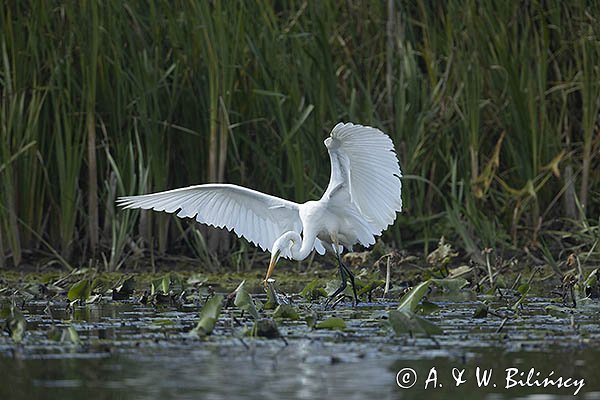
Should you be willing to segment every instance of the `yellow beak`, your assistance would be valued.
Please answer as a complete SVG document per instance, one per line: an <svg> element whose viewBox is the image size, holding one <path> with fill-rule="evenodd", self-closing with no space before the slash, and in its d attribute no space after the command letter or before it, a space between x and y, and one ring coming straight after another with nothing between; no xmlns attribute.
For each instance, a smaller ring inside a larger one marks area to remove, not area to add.
<svg viewBox="0 0 600 400"><path fill-rule="evenodd" d="M276 252L272 253L268 269L266 275L266 276L263 282L266 286L267 281L270 277L272 274L274 269L277 262L280 257L280 250L276 250L274 251Z"/></svg>

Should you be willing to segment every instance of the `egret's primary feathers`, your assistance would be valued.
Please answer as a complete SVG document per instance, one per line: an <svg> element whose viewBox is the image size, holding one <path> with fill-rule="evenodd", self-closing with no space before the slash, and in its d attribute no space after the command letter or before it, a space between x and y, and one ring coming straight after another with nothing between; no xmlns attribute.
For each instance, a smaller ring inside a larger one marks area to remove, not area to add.
<svg viewBox="0 0 600 400"><path fill-rule="evenodd" d="M323 255L326 249L339 256L344 247L350 249L356 242L367 247L375 242L375 237L393 223L402 206L401 195L401 172L391 139L378 129L350 123L338 123L325 141L331 161L331 174L329 184L321 199L300 204L232 184L205 184L145 195L119 197L119 205L129 208L151 209L173 213L179 211L176 216L195 218L198 222L230 230L273 254L267 275L269 277L279 256L301 260L307 257L313 249Z"/></svg>

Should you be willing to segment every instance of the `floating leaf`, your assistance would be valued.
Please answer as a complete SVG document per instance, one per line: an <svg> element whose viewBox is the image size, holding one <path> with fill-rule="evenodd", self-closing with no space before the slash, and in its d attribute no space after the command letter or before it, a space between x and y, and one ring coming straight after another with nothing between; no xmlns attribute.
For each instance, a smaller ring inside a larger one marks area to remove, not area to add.
<svg viewBox="0 0 600 400"><path fill-rule="evenodd" d="M130 276L117 286L112 289L112 300L124 300L129 298L133 294L134 290L135 281L133 276Z"/></svg>
<svg viewBox="0 0 600 400"><path fill-rule="evenodd" d="M338 330L345 329L346 325L345 321L341 318L337 317L331 317L319 322L315 325L316 330L317 329L334 329Z"/></svg>
<svg viewBox="0 0 600 400"><path fill-rule="evenodd" d="M273 280L268 280L266 289L267 293L267 300L262 309L275 309L278 305L283 304L289 304L289 300L283 295L278 294L275 289Z"/></svg>
<svg viewBox="0 0 600 400"><path fill-rule="evenodd" d="M440 307L436 304L425 300L419 304L417 308L417 312L423 314L430 314L439 310Z"/></svg>
<svg viewBox="0 0 600 400"><path fill-rule="evenodd" d="M72 302L77 300L86 301L90 297L92 288L91 283L89 279L83 279L73 285L68 292L68 299Z"/></svg>
<svg viewBox="0 0 600 400"><path fill-rule="evenodd" d="M210 334L214 328L219 316L222 306L223 300L223 296L219 294L216 294L207 301L202 309L200 316L200 320L195 328L191 332L197 336L202 337Z"/></svg>
<svg viewBox="0 0 600 400"><path fill-rule="evenodd" d="M62 334L61 341L62 342L69 342L77 345L81 344L81 342L78 334L76 330L71 326L67 327L69 328L64 329Z"/></svg>
<svg viewBox="0 0 600 400"><path fill-rule="evenodd" d="M267 318L259 319L255 321L252 332L252 335L258 337L263 337L271 339L280 338L281 335L276 324L274 320Z"/></svg>
<svg viewBox="0 0 600 400"><path fill-rule="evenodd" d="M428 335L441 334L443 332L441 328L424 318L414 313L407 311L400 311L392 310L389 314L390 323L396 335L399 335L405 333L420 333Z"/></svg>
<svg viewBox="0 0 600 400"><path fill-rule="evenodd" d="M461 289L468 285L470 283L466 279L462 278L445 278L443 279L431 279L431 282L446 291L451 292L457 292Z"/></svg>
<svg viewBox="0 0 600 400"><path fill-rule="evenodd" d="M327 293L323 287L318 279L314 279L306 285L299 294L303 297L308 301L313 301L317 300L321 297L326 297Z"/></svg>
<svg viewBox="0 0 600 400"><path fill-rule="evenodd" d="M427 292L430 283L430 279L421 283L412 289L407 293L403 296L397 309L399 311L404 311L415 312L421 299L422 299Z"/></svg>
<svg viewBox="0 0 600 400"><path fill-rule="evenodd" d="M171 283L171 279L170 274L165 274L162 278L156 279L151 282L151 296L157 294L165 294L165 295L169 293Z"/></svg>
<svg viewBox="0 0 600 400"><path fill-rule="evenodd" d="M488 311L489 309L487 305L483 303L479 303L477 306L475 311L473 315L474 318L486 318L488 314Z"/></svg>
<svg viewBox="0 0 600 400"><path fill-rule="evenodd" d="M26 321L22 313L19 308L14 305L10 305L9 307L5 307L2 311L0 315L5 319L5 328L9 333L12 340L16 343L21 343L23 335L26 329Z"/></svg>
<svg viewBox="0 0 600 400"><path fill-rule="evenodd" d="M308 327L312 329L315 328L318 316L314 310L309 310L311 311L307 313L305 317L305 320Z"/></svg>
<svg viewBox="0 0 600 400"><path fill-rule="evenodd" d="M91 292L102 293L107 291L109 287L109 283L106 279L100 278L95 278L91 283Z"/></svg>
<svg viewBox="0 0 600 400"><path fill-rule="evenodd" d="M162 326L168 326L175 325L175 322L169 319L159 319L161 320L157 320L153 321L153 325Z"/></svg>
<svg viewBox="0 0 600 400"><path fill-rule="evenodd" d="M369 293L379 287L384 287L385 283L385 280L374 279L370 281L359 290L358 290L357 294L360 298L361 295Z"/></svg>
<svg viewBox="0 0 600 400"><path fill-rule="evenodd" d="M554 305L549 305L545 307L545 309L546 313L554 317L559 318L564 318L572 315L573 314L572 310L565 307L562 307Z"/></svg>
<svg viewBox="0 0 600 400"><path fill-rule="evenodd" d="M287 304L280 304L275 310L273 314L273 318L289 319L293 320L297 320L299 319L299 315L295 308L291 305Z"/></svg>
<svg viewBox="0 0 600 400"><path fill-rule="evenodd" d="M518 286L517 291L522 295L526 295L530 290L530 285L526 283Z"/></svg>
<svg viewBox="0 0 600 400"><path fill-rule="evenodd" d="M53 325L47 332L47 337L49 340L56 341L60 341L62 336L62 332L60 329Z"/></svg>
<svg viewBox="0 0 600 400"><path fill-rule="evenodd" d="M254 319L258 319L259 316L254 303L250 294L244 289L245 281L243 281L236 290L236 296L234 302L235 306L239 308L244 311L248 312Z"/></svg>

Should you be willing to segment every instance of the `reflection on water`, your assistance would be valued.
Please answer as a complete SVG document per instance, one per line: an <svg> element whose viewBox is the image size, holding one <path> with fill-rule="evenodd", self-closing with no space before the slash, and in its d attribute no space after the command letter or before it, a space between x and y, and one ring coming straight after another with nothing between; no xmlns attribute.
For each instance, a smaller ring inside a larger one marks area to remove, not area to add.
<svg viewBox="0 0 600 400"><path fill-rule="evenodd" d="M350 399L457 398L557 398L552 396L535 397L535 394L559 394L572 399L573 389L557 388L534 389L526 387L505 388L505 369L513 367L528 372L532 367L543 378L553 370L555 375L585 379L586 385L580 392L588 398L600 398L600 357L598 315L580 317L575 328L569 321L534 312L506 326L500 334L494 333L501 322L497 319L472 319L473 302L443 303L441 314L430 317L447 332L435 341L427 338L394 337L384 326L385 322L376 318L386 305L365 305L356 313L349 308L342 313L350 328L344 332L310 331L303 322L290 323L280 328L288 340L257 340L235 337L240 331L223 322L213 336L204 341L190 339L185 333L195 324L196 310L156 309L130 304L102 304L80 309L69 317L58 304L49 315L43 311L45 304L27 309L28 333L22 346L13 346L5 335L0 338L0 399L201 399L226 399L337 398ZM79 333L83 346L52 342L44 336L50 324L67 324L68 318ZM396 373L404 368L413 368L418 378L412 389L401 390L396 383ZM474 377L476 366L493 371L493 379L487 388L478 388ZM465 383L456 388L452 368L464 369ZM545 301L539 300L529 306L543 311ZM429 388L423 388L429 376ZM436 381L431 376L434 366Z"/></svg>

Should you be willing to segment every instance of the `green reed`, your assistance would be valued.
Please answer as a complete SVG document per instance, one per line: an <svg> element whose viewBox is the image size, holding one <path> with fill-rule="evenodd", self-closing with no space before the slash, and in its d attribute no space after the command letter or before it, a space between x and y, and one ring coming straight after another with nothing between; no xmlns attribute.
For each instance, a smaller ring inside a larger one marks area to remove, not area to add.
<svg viewBox="0 0 600 400"><path fill-rule="evenodd" d="M391 135L402 163L405 210L383 241L425 252L443 235L477 260L487 246L518 250L525 247L542 257L551 252L557 260L569 249L597 254L599 201L598 148L600 93L600 2L478 2L469 0L360 2L262 1L253 2L152 0L148 2L5 2L0 8L0 185L0 265L15 265L58 254L70 263L97 259L110 271L119 268L128 257L150 252L194 255L215 266L214 251L232 256L223 262L239 265L247 245L187 222L175 224L173 217L149 212L125 212L114 208L115 197L214 181L234 182L302 202L319 196L328 182L328 159L322 140L338 120L375 125Z"/></svg>

